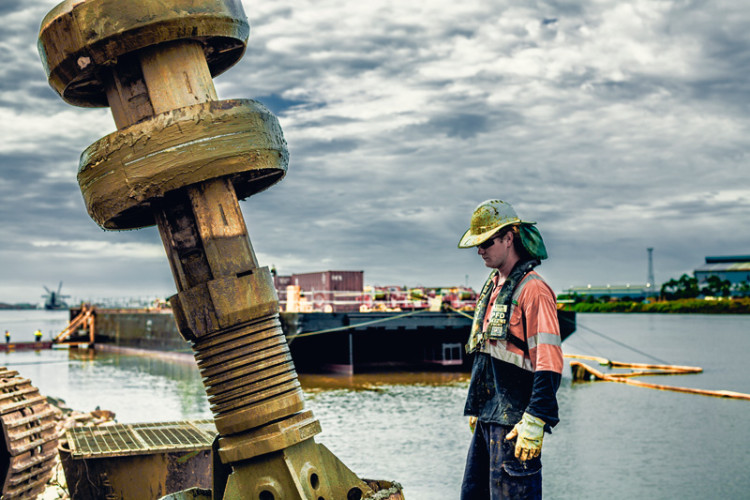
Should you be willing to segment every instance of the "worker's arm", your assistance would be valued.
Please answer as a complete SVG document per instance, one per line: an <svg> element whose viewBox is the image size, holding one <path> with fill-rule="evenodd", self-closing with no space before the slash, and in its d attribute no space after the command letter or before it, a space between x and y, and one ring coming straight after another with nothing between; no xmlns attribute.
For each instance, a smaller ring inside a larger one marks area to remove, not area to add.
<svg viewBox="0 0 750 500"><path fill-rule="evenodd" d="M556 301L554 294L546 284L540 280L536 280L526 285L523 296L518 299L524 299L524 316L529 353L534 371L534 377L531 397L526 412L542 420L551 428L559 422L556 394L560 384L563 366L563 358L559 325L557 317Z"/></svg>
<svg viewBox="0 0 750 500"><path fill-rule="evenodd" d="M507 436L506 439L517 438L515 455L522 460L527 460L538 456L541 451L544 430L552 427L559 422L556 393L560 383L563 364L559 327L557 319L556 301L553 292L540 280L534 280L526 286L519 300L519 306L523 308L529 354L534 368L534 377L531 398L522 419Z"/></svg>

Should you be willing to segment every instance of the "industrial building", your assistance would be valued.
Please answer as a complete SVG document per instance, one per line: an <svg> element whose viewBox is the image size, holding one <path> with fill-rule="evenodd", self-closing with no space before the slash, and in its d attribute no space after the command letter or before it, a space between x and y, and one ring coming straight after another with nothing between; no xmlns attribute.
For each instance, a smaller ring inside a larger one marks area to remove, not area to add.
<svg viewBox="0 0 750 500"><path fill-rule="evenodd" d="M642 300L649 296L654 295L654 291L646 284L627 284L623 285L593 285L570 287L562 292L567 295L576 295L585 297L592 296L598 299L605 298L618 299L629 298L633 300Z"/></svg>
<svg viewBox="0 0 750 500"><path fill-rule="evenodd" d="M705 256L705 264L694 270L694 276L700 285L706 283L709 276L716 276L723 280L727 280L733 285L750 281L750 255L741 255L737 256Z"/></svg>

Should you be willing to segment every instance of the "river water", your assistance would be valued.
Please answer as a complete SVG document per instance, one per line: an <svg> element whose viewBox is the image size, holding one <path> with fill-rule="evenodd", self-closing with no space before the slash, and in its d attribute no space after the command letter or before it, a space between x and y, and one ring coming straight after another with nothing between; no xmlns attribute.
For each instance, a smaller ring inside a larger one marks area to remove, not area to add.
<svg viewBox="0 0 750 500"><path fill-rule="evenodd" d="M750 402L660 391L606 382L572 383L567 365L559 394L561 423L544 439L544 492L547 499L665 499L750 498ZM323 433L316 437L361 477L400 481L408 500L457 499L470 435L462 409L468 381L466 374L417 373L344 376L300 376L309 406L322 423ZM701 366L705 372L695 375L648 377L643 381L707 389L721 389L750 393L750 316L623 314L578 314L578 331L563 344L565 353L597 355L620 361L653 362L657 359L675 364ZM11 366L33 382L44 394L63 398L71 408L88 411L98 407L116 412L119 423L207 418L211 416L197 369L192 365L145 358L106 354L76 355L63 351L0 353L0 365ZM40 328L48 339L66 324L67 312L27 311L0 311L0 331L10 329L13 341L33 340L33 331Z"/></svg>

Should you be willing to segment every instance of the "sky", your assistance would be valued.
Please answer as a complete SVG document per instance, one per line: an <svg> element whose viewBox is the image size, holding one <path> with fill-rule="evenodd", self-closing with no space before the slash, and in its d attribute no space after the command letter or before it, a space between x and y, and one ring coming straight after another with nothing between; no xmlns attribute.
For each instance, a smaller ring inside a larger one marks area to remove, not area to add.
<svg viewBox="0 0 750 500"><path fill-rule="evenodd" d="M475 206L496 197L512 204L522 219L537 221L551 257L537 269L558 293L571 286L645 283L648 275L647 247L652 247L656 284L696 269L707 255L750 255L750 174L747 167L750 108L750 6L733 0L583 0L343 1L243 1L251 29L244 58L214 81L220 99L251 98L265 103L279 118L290 152L288 171L282 182L240 203L259 262L286 274L331 270L362 270L369 285L443 286L468 285L479 289L488 272L474 250L456 248ZM56 0L2 0L0 10L0 302L38 302L46 286L85 300L107 297L168 297L176 290L157 229L102 231L87 215L76 179L80 152L116 128L108 108L77 108L63 102L49 86L36 46L40 22Z"/></svg>

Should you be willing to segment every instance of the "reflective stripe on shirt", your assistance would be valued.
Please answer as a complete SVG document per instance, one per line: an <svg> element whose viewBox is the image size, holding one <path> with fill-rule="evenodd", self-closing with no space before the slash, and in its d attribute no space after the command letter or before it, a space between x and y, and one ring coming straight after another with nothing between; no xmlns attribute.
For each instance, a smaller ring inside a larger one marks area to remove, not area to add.
<svg viewBox="0 0 750 500"><path fill-rule="evenodd" d="M554 334L543 332L539 332L534 336L528 339L528 346L529 350L533 349L539 344L546 344L556 346L561 346L561 338L559 334Z"/></svg>
<svg viewBox="0 0 750 500"><path fill-rule="evenodd" d="M525 357L522 353L520 354L508 350L507 341L496 341L492 340L487 342L481 347L480 352L488 354L494 358L510 363L520 368L533 372L534 370L530 359Z"/></svg>

